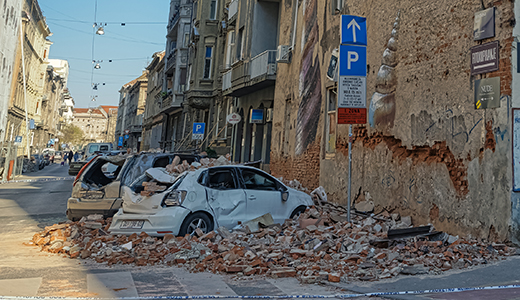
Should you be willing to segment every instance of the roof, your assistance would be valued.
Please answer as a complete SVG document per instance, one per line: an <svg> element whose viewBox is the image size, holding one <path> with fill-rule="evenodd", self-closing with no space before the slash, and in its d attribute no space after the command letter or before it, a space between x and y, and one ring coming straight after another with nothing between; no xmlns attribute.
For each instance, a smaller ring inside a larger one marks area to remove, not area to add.
<svg viewBox="0 0 520 300"><path fill-rule="evenodd" d="M102 112L98 109L80 108L74 108L73 111L74 114L89 114L89 109L91 114L102 114Z"/></svg>
<svg viewBox="0 0 520 300"><path fill-rule="evenodd" d="M116 109L117 111L118 107L119 106L111 106L103 105L99 107L104 110L107 114L111 111L110 110Z"/></svg>

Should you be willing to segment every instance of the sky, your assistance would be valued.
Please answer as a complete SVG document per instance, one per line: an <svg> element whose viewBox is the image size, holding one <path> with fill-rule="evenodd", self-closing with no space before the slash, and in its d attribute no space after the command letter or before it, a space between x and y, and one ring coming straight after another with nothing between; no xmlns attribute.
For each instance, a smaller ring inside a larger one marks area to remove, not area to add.
<svg viewBox="0 0 520 300"><path fill-rule="evenodd" d="M75 107L83 108L94 107L101 105L118 105L120 88L125 84L140 76L150 62L154 52L165 50L169 5L169 0L39 0L39 4L52 34L48 39L53 43L49 52L49 59L63 59L68 61L70 68L68 81L67 85L75 102ZM104 35L93 34L93 23L102 24L105 31ZM101 69L94 69L93 59L100 64ZM99 84L95 91L92 84ZM125 22L125 26L120 25Z"/></svg>

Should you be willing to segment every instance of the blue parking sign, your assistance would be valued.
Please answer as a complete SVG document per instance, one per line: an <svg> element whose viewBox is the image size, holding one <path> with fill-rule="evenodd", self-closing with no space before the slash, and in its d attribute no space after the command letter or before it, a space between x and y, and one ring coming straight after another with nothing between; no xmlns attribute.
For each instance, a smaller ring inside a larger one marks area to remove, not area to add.
<svg viewBox="0 0 520 300"><path fill-rule="evenodd" d="M119 147L123 146L123 136L120 136L118 140L118 146L121 146Z"/></svg>
<svg viewBox="0 0 520 300"><path fill-rule="evenodd" d="M204 136L205 128L205 123L193 123L192 140L203 140Z"/></svg>
<svg viewBox="0 0 520 300"><path fill-rule="evenodd" d="M193 134L204 134L205 130L205 123L193 123Z"/></svg>
<svg viewBox="0 0 520 300"><path fill-rule="evenodd" d="M367 76L367 51L365 46L344 45L340 45L339 73L340 76Z"/></svg>

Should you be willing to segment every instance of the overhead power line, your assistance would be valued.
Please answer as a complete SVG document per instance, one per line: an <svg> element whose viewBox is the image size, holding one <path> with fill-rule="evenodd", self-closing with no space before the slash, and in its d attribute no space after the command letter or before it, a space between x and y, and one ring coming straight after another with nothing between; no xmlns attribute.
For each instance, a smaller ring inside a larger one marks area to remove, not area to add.
<svg viewBox="0 0 520 300"><path fill-rule="evenodd" d="M167 23L165 22L149 22L137 21L133 22L101 22L104 24L118 24L122 26L131 25L167 25ZM92 22L74 19L62 19L50 18L46 18L46 20L61 22L70 22L88 24L92 24Z"/></svg>

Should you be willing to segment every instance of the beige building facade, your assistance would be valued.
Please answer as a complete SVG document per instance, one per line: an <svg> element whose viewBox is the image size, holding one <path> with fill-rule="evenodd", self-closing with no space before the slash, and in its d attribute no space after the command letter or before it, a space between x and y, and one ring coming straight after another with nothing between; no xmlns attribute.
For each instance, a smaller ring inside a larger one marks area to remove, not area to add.
<svg viewBox="0 0 520 300"><path fill-rule="evenodd" d="M36 0L25 0L23 3L22 15L23 53L21 46L17 48L17 52L13 72L13 79L11 83L11 94L9 104L5 138L11 140L11 137L18 136L23 136L22 147L18 148L25 150L18 154L26 153L28 142L30 147L34 137L32 132L27 132L30 130L28 122L26 122L26 113L29 120L34 120L35 125L41 122L42 105L44 84L46 70L48 63L48 54L51 44L47 39L51 34ZM25 73L25 92L24 89L24 71ZM24 63L22 68L22 58Z"/></svg>

